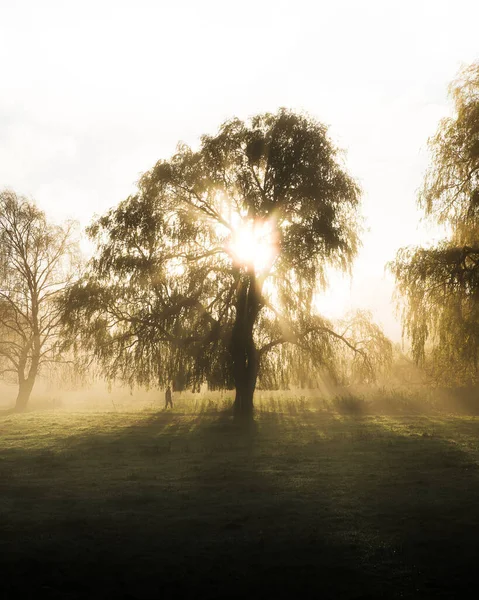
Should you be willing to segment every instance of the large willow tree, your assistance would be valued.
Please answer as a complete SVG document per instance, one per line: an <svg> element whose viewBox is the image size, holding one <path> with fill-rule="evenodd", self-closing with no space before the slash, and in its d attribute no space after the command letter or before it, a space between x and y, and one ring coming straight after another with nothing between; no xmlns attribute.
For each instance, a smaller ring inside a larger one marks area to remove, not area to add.
<svg viewBox="0 0 479 600"><path fill-rule="evenodd" d="M400 250L392 267L397 279L398 290L405 300L404 321L405 331L412 341L412 351L417 362L427 365L438 380L455 384L478 383L479 333L479 62L461 71L459 78L451 85L450 91L454 101L455 115L441 121L437 133L429 142L432 153L432 164L425 178L419 201L427 216L450 227L450 237L433 248L405 248Z"/></svg>
<svg viewBox="0 0 479 600"><path fill-rule="evenodd" d="M177 390L206 380L211 388L236 388L235 409L237 415L252 416L253 396L258 377L263 384L276 387L303 376L311 380L320 367L335 368L338 345L343 344L371 372L379 355L370 354L369 348L386 341L377 328L362 319L339 333L315 312L315 291L325 283L325 270L329 264L347 271L358 248L358 186L341 165L337 151L327 136L326 128L312 119L283 110L275 114L262 114L246 123L236 119L225 122L216 136L203 136L197 152L182 144L171 160L161 160L139 180L138 191L94 223L88 230L98 250L84 278L67 294L64 321L71 339L91 350L109 378L119 378L132 383L165 385L172 379ZM367 331L357 342L354 331L364 334L365 322Z"/></svg>

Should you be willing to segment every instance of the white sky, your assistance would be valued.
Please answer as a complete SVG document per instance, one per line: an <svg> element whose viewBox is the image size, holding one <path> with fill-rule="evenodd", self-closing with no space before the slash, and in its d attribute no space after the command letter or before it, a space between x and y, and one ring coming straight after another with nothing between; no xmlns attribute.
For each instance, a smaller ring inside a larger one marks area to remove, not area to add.
<svg viewBox="0 0 479 600"><path fill-rule="evenodd" d="M322 302L328 316L337 316L350 307L370 308L392 338L399 339L400 327L393 317L391 277L384 274L384 263L392 259L400 246L429 241L436 233L420 224L415 200L428 160L426 141L435 131L440 118L451 112L446 88L461 66L479 59L479 1L401 0L311 1L245 0L238 2L201 0L133 1L43 1L0 0L0 185L32 197L57 221L70 216L87 225L94 213L100 214L130 194L140 174L171 154L179 140L195 145L201 133L213 133L222 121L233 116L243 118L283 106L306 111L329 126L332 139L347 151L346 164L364 190L363 212L368 230L363 239L363 249L355 265L353 281L334 279L334 287Z"/></svg>

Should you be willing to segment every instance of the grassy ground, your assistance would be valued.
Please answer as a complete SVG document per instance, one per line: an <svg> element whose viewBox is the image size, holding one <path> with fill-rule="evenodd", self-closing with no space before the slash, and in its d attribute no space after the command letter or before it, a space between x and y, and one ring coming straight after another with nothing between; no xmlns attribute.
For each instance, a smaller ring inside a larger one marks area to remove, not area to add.
<svg viewBox="0 0 479 600"><path fill-rule="evenodd" d="M288 405L260 411L252 429L240 432L227 417L215 412L68 413L59 411L0 416L0 598L253 598L270 594L277 597L332 598L466 598L475 584L479 527L479 417L410 416L350 417Z"/></svg>

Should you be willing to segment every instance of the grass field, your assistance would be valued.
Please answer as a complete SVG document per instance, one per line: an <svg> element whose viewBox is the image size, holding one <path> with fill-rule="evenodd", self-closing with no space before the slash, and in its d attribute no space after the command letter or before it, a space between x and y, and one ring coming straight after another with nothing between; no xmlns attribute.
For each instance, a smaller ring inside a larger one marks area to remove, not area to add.
<svg viewBox="0 0 479 600"><path fill-rule="evenodd" d="M479 418L462 416L348 416L279 404L258 412L254 426L242 432L223 414L213 411L67 413L59 410L0 417L0 598L250 598L259 596L318 598L469 598L475 585L479 534Z"/></svg>

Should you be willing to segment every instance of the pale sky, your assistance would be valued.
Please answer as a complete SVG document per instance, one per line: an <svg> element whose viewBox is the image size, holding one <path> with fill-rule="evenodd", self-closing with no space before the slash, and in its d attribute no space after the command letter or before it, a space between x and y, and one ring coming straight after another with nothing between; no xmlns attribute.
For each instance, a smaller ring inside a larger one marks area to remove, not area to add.
<svg viewBox="0 0 479 600"><path fill-rule="evenodd" d="M355 265L353 280L336 281L321 305L328 316L335 317L351 307L369 308L391 337L399 339L400 327L393 315L391 277L384 274L384 267L400 246L429 242L439 234L421 224L415 196L428 163L427 138L435 132L439 119L451 112L446 88L461 66L479 59L479 2L475 0L438 1L404 0L309 1L247 0L235 3L224 0L128 1L113 0L79 1L0 0L0 189L7 187L33 198L55 220L77 218L83 226L133 192L139 176L161 158L169 158L180 140L195 146L201 133L214 133L223 120L235 116L242 118L281 107L303 110L329 126L332 140L347 151L345 164L364 189L363 212L368 231L363 237L363 248Z"/></svg>

